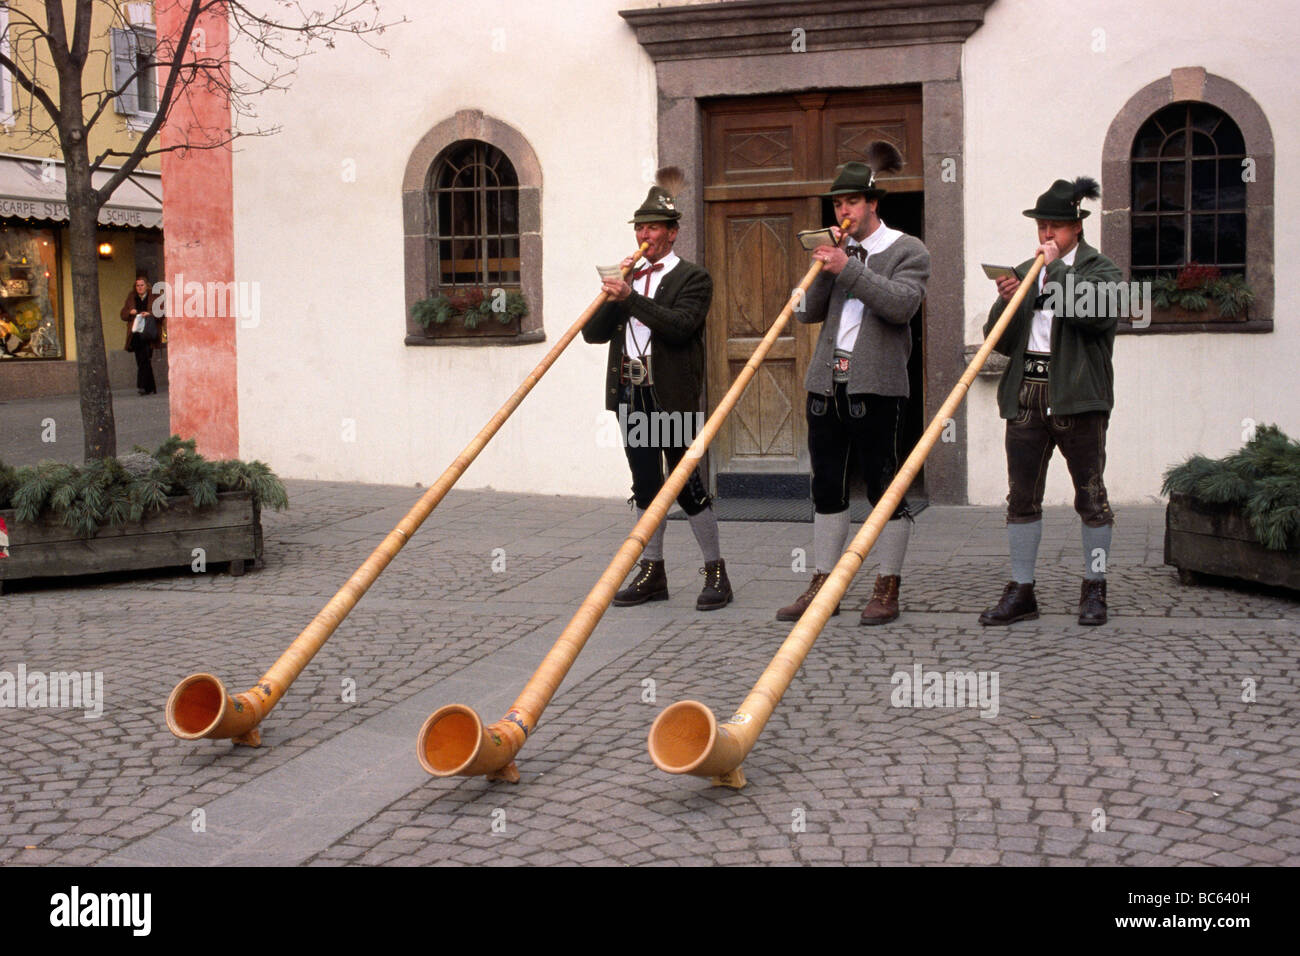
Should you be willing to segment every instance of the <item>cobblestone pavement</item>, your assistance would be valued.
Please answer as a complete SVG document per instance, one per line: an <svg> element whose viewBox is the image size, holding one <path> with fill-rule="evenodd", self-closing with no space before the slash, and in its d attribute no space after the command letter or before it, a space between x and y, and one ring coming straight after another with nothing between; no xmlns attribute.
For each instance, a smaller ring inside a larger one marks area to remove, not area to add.
<svg viewBox="0 0 1300 956"><path fill-rule="evenodd" d="M980 628L975 616L998 597L1007 569L1000 509L931 507L918 520L903 582L904 617L882 628L857 626L871 577L860 575L744 764L750 783L738 792L659 772L645 753L649 724L665 704L693 697L725 717L740 702L789 631L772 613L804 589L807 575L791 572L793 548L811 548L810 524L724 523L721 534L737 602L718 612L696 613L698 553L683 522L668 527L669 602L609 610L520 756L520 784L428 777L414 759L415 733L438 705L466 702L492 721L504 712L608 562L631 524L625 504L611 500L454 491L394 561L263 723L263 748L173 738L162 719L168 691L188 672L210 671L241 691L266 669L420 496L418 489L290 481L291 511L265 514L266 568L240 577L183 571L18 587L0 598L0 671L102 671L104 715L89 720L77 709L0 708L7 743L0 762L0 863L219 864L907 863L1300 864L1299 603L1281 594L1182 585L1162 562L1163 510L1156 505L1121 508L1109 580L1112 621L1096 629L1076 625L1078 521L1067 509L1050 510L1040 558L1040 619L1007 628ZM998 673L997 701L969 707L893 707L894 673L921 670Z"/></svg>
<svg viewBox="0 0 1300 956"><path fill-rule="evenodd" d="M39 398L0 400L0 412L4 419L4 428L0 430L0 461L12 466L31 465L45 459L80 465L84 460L84 435L79 399L75 394ZM130 452L136 444L153 451L169 436L168 390L164 387L155 395L139 396L134 389L117 389L112 392L119 455Z"/></svg>

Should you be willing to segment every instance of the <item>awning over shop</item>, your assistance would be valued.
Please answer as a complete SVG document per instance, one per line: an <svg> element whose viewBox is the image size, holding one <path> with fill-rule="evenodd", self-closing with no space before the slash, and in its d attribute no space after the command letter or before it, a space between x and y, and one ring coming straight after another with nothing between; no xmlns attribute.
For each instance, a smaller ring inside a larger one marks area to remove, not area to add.
<svg viewBox="0 0 1300 956"><path fill-rule="evenodd" d="M15 217L62 221L69 220L64 165L61 161L0 155L0 217ZM120 185L99 212L98 223L108 226L162 228L161 178L159 174L137 170ZM98 189L110 178L114 170L100 170L93 175L92 183Z"/></svg>

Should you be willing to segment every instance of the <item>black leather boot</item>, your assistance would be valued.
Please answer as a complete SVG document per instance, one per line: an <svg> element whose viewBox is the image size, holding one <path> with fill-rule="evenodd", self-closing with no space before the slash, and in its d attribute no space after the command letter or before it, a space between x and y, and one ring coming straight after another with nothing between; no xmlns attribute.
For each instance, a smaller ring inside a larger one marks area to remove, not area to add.
<svg viewBox="0 0 1300 956"><path fill-rule="evenodd" d="M706 582L696 602L697 610L708 611L722 608L732 601L733 593L726 572L724 560L720 559L715 562L707 562L701 573L705 574Z"/></svg>
<svg viewBox="0 0 1300 956"><path fill-rule="evenodd" d="M1038 619L1039 614L1034 591L1034 583L1022 584L1011 580L1006 586L997 604L983 612L978 619L981 625L1007 625L1018 621Z"/></svg>
<svg viewBox="0 0 1300 956"><path fill-rule="evenodd" d="M1108 610L1106 600L1106 581L1085 579L1082 583L1078 614L1078 623L1082 625L1100 625L1106 623L1108 618Z"/></svg>
<svg viewBox="0 0 1300 956"><path fill-rule="evenodd" d="M642 560L638 571L628 585L617 593L612 604L616 606L635 606L651 600L667 600L669 596L666 578L665 561Z"/></svg>

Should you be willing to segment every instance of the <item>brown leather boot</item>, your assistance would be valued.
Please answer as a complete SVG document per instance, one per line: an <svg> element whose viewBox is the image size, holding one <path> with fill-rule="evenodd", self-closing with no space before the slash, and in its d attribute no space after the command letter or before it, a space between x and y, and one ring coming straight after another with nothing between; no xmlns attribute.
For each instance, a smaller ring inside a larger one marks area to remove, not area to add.
<svg viewBox="0 0 1300 956"><path fill-rule="evenodd" d="M1078 623L1082 625L1100 625L1106 623L1108 616L1108 612L1106 600L1106 583L1105 579L1097 580L1084 579L1082 583L1078 614Z"/></svg>
<svg viewBox="0 0 1300 956"><path fill-rule="evenodd" d="M902 576L892 575L890 576L877 576L871 600L861 613L860 625L875 625L887 623L896 619L899 615L899 592Z"/></svg>
<svg viewBox="0 0 1300 956"><path fill-rule="evenodd" d="M666 578L665 561L641 560L639 571L625 588L617 592L613 601L614 606L635 606L651 600L667 600L669 596Z"/></svg>
<svg viewBox="0 0 1300 956"><path fill-rule="evenodd" d="M797 621L807 609L829 576L829 573L815 573L807 590L792 604L782 608L776 613L776 619L780 621ZM839 603L832 612L832 616L839 613Z"/></svg>
<svg viewBox="0 0 1300 956"><path fill-rule="evenodd" d="M998 602L995 606L984 611L979 618L981 625L1007 625L1018 621L1037 619L1039 615L1035 596L1033 582L1026 584L1010 581L1006 585Z"/></svg>

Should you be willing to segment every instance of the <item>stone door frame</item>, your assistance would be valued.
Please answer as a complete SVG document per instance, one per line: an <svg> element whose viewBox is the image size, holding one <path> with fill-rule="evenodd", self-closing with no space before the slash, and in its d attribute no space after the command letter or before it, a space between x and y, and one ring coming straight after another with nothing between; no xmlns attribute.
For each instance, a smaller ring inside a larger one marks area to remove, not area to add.
<svg viewBox="0 0 1300 956"><path fill-rule="evenodd" d="M659 164L681 166L689 177L680 201L687 221L699 227L683 230L677 244L684 257L700 262L703 233L703 99L917 84L921 85L926 243L933 259L927 293L928 326L925 331L927 422L964 371L964 113L961 68L962 41L979 26L990 0L962 4L924 0L896 12L897 21L887 23L858 1L830 0L814 17L803 3L765 0L734 0L730 2L621 11L656 64ZM966 417L964 404L955 415L957 442L937 444L926 465L927 489L933 503L967 503Z"/></svg>

